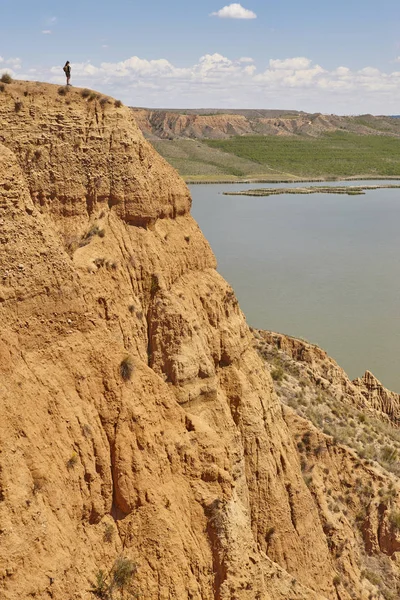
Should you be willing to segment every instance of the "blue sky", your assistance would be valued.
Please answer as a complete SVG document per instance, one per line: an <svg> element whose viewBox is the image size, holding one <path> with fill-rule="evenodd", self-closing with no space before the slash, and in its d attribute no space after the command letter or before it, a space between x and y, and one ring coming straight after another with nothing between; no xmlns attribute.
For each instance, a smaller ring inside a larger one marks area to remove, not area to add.
<svg viewBox="0 0 400 600"><path fill-rule="evenodd" d="M11 71L16 78L34 79L63 83L62 66L67 58L72 64L72 84L94 88L117 97L129 105L159 107L293 108L302 110L356 114L364 112L400 114L400 5L398 1L338 0L334 3L311 0L282 0L275 2L260 0L243 0L240 4L222 0L205 0L191 3L180 0L116 0L106 3L90 0L59 2L47 0L0 0L2 28L0 39L0 71Z"/></svg>

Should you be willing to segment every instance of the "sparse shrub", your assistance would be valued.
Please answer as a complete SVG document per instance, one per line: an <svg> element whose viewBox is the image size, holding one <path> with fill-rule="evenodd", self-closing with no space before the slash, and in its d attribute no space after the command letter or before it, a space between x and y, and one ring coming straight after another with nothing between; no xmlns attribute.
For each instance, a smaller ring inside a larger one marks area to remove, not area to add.
<svg viewBox="0 0 400 600"><path fill-rule="evenodd" d="M88 99L90 100L88 101L93 101L99 98L99 95L94 92L91 92Z"/></svg>
<svg viewBox="0 0 400 600"><path fill-rule="evenodd" d="M36 149L34 152L34 158L37 160L39 160L41 156L42 152L40 149Z"/></svg>
<svg viewBox="0 0 400 600"><path fill-rule="evenodd" d="M13 82L11 75L7 73L4 73L1 77L0 81L4 84L9 84Z"/></svg>
<svg viewBox="0 0 400 600"><path fill-rule="evenodd" d="M2 83L0 83L0 92L4 92L5 88L5 85Z"/></svg>
<svg viewBox="0 0 400 600"><path fill-rule="evenodd" d="M24 93L24 97L27 97L29 94L28 90L25 90Z"/></svg>
<svg viewBox="0 0 400 600"><path fill-rule="evenodd" d="M98 235L100 238L104 238L105 236L105 229L99 229L98 234Z"/></svg>
<svg viewBox="0 0 400 600"><path fill-rule="evenodd" d="M122 102L119 100L115 100L114 105L116 108L120 108L122 106Z"/></svg>
<svg viewBox="0 0 400 600"><path fill-rule="evenodd" d="M100 235L100 231L101 231L98 225L93 225L84 235L81 240L79 244L80 248L88 244L93 236L98 235Z"/></svg>
<svg viewBox="0 0 400 600"><path fill-rule="evenodd" d="M85 88L86 89L82 89L80 93L83 98L88 98L92 93L89 89Z"/></svg>
<svg viewBox="0 0 400 600"><path fill-rule="evenodd" d="M271 376L273 380L277 382L283 382L284 372L281 366L277 367L271 371Z"/></svg>
<svg viewBox="0 0 400 600"><path fill-rule="evenodd" d="M266 533L265 538L267 544L269 545L272 540L272 539L276 532L275 527L270 527Z"/></svg>
<svg viewBox="0 0 400 600"><path fill-rule="evenodd" d="M131 357L127 356L121 361L120 366L120 374L124 381L128 381L131 379L134 369L133 361L132 361Z"/></svg>
<svg viewBox="0 0 400 600"><path fill-rule="evenodd" d="M104 97L100 99L100 105L103 107L109 103L107 102L109 102L107 98Z"/></svg>
<svg viewBox="0 0 400 600"><path fill-rule="evenodd" d="M340 586L341 581L341 577L339 575L335 575L333 579L333 584L336 588L339 584Z"/></svg>
<svg viewBox="0 0 400 600"><path fill-rule="evenodd" d="M74 452L71 456L67 462L67 468L69 469L73 469L76 465L78 462L78 456L76 452Z"/></svg>
<svg viewBox="0 0 400 600"><path fill-rule="evenodd" d="M110 571L107 573L103 570L98 571L96 575L96 582L91 590L94 595L104 600L113 600L116 598L115 594L118 590L120 597L124 596L125 591L127 591L131 584L133 579L137 572L137 565L130 559L123 557L119 557L115 561Z"/></svg>
<svg viewBox="0 0 400 600"><path fill-rule="evenodd" d="M61 96L66 96L69 91L69 88L67 86L63 86L59 88L58 89L58 94Z"/></svg>
<svg viewBox="0 0 400 600"><path fill-rule="evenodd" d="M16 101L14 105L14 109L16 113L20 112L23 107L23 103L20 101Z"/></svg>
<svg viewBox="0 0 400 600"><path fill-rule="evenodd" d="M105 542L109 543L112 541L114 532L114 528L112 524L110 523L109 522L106 526L104 533L103 538Z"/></svg>
<svg viewBox="0 0 400 600"><path fill-rule="evenodd" d="M389 517L389 521L393 529L397 530L396 531L400 530L400 512L395 510L394 510L390 513Z"/></svg>
<svg viewBox="0 0 400 600"><path fill-rule="evenodd" d="M44 485L44 479L38 476L34 476L33 479L33 494L35 494L35 495L40 492L43 489Z"/></svg>
<svg viewBox="0 0 400 600"><path fill-rule="evenodd" d="M94 260L94 264L95 264L97 268L104 266L105 262L105 258L103 257L99 257Z"/></svg>
<svg viewBox="0 0 400 600"><path fill-rule="evenodd" d="M136 564L132 561L124 557L120 557L115 561L114 566L112 572L112 578L114 583L119 590L123 590L131 580L137 570Z"/></svg>
<svg viewBox="0 0 400 600"><path fill-rule="evenodd" d="M390 446L384 446L381 451L381 454L382 460L390 464L392 464L397 461L398 454L396 449Z"/></svg>
<svg viewBox="0 0 400 600"><path fill-rule="evenodd" d="M135 306L132 304L133 305L129 305L128 309L131 314L134 314L135 310Z"/></svg>
<svg viewBox="0 0 400 600"><path fill-rule="evenodd" d="M369 570L365 570L364 572L363 570L363 576L367 579L374 585L380 585L381 583L381 579L378 574L377 574L374 572Z"/></svg>

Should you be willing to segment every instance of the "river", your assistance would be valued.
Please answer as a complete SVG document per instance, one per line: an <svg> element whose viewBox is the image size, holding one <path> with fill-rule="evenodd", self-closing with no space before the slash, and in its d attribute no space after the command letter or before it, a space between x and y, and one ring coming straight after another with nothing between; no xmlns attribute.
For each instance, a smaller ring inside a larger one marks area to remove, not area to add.
<svg viewBox="0 0 400 600"><path fill-rule="evenodd" d="M265 187L296 187L322 184L297 184L199 184L190 186L193 199L192 213L212 247L218 261L218 270L231 284L250 325L304 338L324 348L345 370L351 378L361 376L368 368L389 389L400 392L400 233L400 189L376 189L359 196L329 194L299 195L286 194L267 197L224 196L222 192ZM399 182L352 182L339 185L369 185Z"/></svg>

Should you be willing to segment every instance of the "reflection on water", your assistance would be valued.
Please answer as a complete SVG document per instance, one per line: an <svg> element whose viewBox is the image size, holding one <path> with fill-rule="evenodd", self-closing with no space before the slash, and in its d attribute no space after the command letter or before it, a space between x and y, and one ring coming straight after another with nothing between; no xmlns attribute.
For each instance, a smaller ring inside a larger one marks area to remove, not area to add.
<svg viewBox="0 0 400 600"><path fill-rule="evenodd" d="M225 196L221 192L231 189L238 190L274 186L270 184L229 184L225 185L192 185L193 206L192 212L210 243L218 260L218 269L234 288L250 325L302 337L323 347L353 378L362 375L366 369L370 370L390 389L400 392L400 324L399 311L400 289L400 189L384 189L368 191L362 196L324 194L306 195L285 195L265 197ZM339 185L375 184L379 182L346 182ZM276 184L276 187L290 187L290 184Z"/></svg>

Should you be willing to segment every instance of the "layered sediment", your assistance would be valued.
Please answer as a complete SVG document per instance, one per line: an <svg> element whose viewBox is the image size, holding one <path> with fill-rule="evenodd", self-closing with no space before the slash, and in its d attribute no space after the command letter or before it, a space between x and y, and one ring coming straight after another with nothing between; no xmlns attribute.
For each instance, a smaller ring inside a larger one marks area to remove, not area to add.
<svg viewBox="0 0 400 600"><path fill-rule="evenodd" d="M215 270L215 257L190 213L190 195L183 181L141 136L131 111L109 99L43 84L15 82L0 93L0 444L0 591L5 600L20 598L89 599L99 570L109 571L118 556L126 556L138 566L131 590L145 600L321 599L381 597L378 587L361 576L360 557L364 542L355 538L346 550L346 559L338 563L320 509L320 502L304 480L294 427L276 393L267 367L258 352L232 289ZM388 523L388 508L369 525L372 533L379 529L396 559L397 541ZM344 462L351 463L347 449L330 452L331 477L340 479ZM380 553L386 550L371 543L365 550ZM349 529L338 522L339 535L346 536ZM390 500L390 510L397 506L397 491ZM371 477L367 468L360 466L361 477Z"/></svg>

